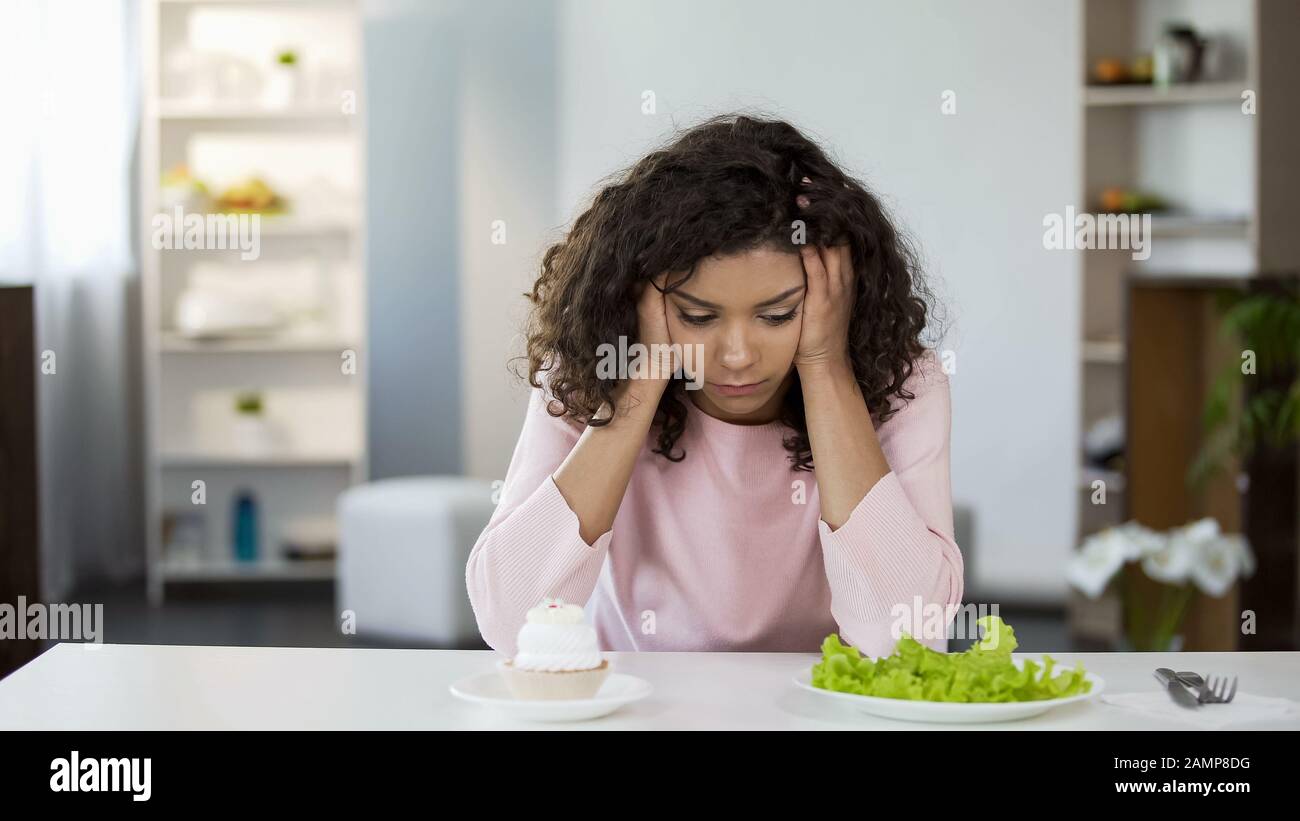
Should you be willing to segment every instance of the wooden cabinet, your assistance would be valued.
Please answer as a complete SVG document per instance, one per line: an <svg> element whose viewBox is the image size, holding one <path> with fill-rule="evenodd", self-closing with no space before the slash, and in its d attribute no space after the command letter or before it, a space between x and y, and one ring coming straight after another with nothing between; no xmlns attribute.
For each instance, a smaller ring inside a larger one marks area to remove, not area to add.
<svg viewBox="0 0 1300 821"><path fill-rule="evenodd" d="M34 348L33 288L24 287L0 287L0 603L16 607L21 595L31 602L40 600L37 486L36 413L36 356ZM40 642L35 639L0 639L0 679L40 653Z"/></svg>
<svg viewBox="0 0 1300 821"><path fill-rule="evenodd" d="M1217 600L1200 594L1191 605L1183 631L1186 651L1296 650L1297 554L1300 550L1300 516L1297 512L1297 446L1272 451L1262 447L1243 464L1232 462L1223 473L1200 487L1189 486L1187 474L1205 438L1201 413L1218 372L1241 361L1242 343L1222 336L1215 296L1225 290L1248 291L1274 287L1283 280L1130 276L1126 312L1126 496L1128 517L1161 531L1207 516L1216 518L1224 531L1245 533L1257 557L1257 572ZM1243 395L1231 398L1238 407L1252 392L1267 387L1263 375L1243 379ZM1253 610L1256 633L1241 633L1242 611ZM1150 584L1144 577L1134 581Z"/></svg>

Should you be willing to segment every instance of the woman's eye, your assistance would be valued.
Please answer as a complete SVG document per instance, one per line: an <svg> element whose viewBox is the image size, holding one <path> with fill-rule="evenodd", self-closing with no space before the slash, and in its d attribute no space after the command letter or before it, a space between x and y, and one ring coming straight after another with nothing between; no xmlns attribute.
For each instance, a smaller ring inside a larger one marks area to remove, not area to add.
<svg viewBox="0 0 1300 821"><path fill-rule="evenodd" d="M775 315L765 315L761 317L765 322L771 325L782 325L792 320L797 314L797 308L787 313Z"/></svg>
<svg viewBox="0 0 1300 821"><path fill-rule="evenodd" d="M712 315L691 315L683 312L679 312L679 317L682 322L693 325L705 325L714 318Z"/></svg>

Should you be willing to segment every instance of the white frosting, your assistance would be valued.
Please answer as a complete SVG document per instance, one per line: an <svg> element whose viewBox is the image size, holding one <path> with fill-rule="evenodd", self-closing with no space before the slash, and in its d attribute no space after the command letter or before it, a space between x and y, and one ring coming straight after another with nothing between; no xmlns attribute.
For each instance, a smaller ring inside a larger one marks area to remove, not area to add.
<svg viewBox="0 0 1300 821"><path fill-rule="evenodd" d="M583 608L555 599L547 599L539 606L529 611L526 617L527 622L519 631L517 644L518 650L513 662L515 668L550 672L584 670L599 667L603 662L595 629L583 621Z"/></svg>

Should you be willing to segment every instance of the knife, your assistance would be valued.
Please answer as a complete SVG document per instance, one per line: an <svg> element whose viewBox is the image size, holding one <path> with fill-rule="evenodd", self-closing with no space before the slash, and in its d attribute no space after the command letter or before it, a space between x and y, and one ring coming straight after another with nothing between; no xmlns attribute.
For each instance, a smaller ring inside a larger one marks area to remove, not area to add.
<svg viewBox="0 0 1300 821"><path fill-rule="evenodd" d="M1200 706L1199 701L1179 680L1173 670L1167 668L1157 668L1154 675L1166 688L1174 702L1181 706L1193 709Z"/></svg>

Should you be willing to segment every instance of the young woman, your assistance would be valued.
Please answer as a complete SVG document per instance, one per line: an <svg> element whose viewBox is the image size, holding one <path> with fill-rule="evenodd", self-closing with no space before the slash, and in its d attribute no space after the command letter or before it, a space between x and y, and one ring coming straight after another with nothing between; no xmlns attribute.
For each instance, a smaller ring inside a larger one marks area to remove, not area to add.
<svg viewBox="0 0 1300 821"><path fill-rule="evenodd" d="M964 564L953 534L949 471L950 398L947 376L921 338L933 301L911 252L876 199L789 123L726 115L691 128L605 185L563 240L548 250L533 289L527 355L531 401L496 510L467 561L467 587L480 629L489 645L510 656L527 610L549 596L584 605L605 650L815 651L831 631L869 655L889 655L902 631L941 651L947 644L932 614L942 612L945 626L962 600ZM678 353L658 367L612 373L601 359L638 341L652 351Z"/></svg>

